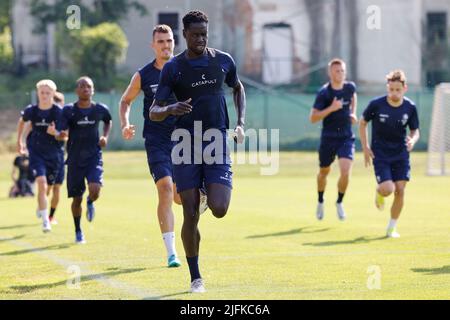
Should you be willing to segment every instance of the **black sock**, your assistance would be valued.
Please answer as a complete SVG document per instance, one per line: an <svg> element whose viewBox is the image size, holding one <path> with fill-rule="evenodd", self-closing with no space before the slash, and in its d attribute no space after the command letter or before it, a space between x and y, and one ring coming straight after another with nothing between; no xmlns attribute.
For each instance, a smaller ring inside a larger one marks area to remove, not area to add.
<svg viewBox="0 0 450 320"><path fill-rule="evenodd" d="M193 256L195 257L186 257L189 267L189 269L191 277L191 282L196 279L201 278L198 265L198 256Z"/></svg>
<svg viewBox="0 0 450 320"><path fill-rule="evenodd" d="M51 208L50 211L50 217L53 217L56 210L56 208Z"/></svg>
<svg viewBox="0 0 450 320"><path fill-rule="evenodd" d="M345 194L343 193L338 192L338 196L337 203L342 203L343 199Z"/></svg>
<svg viewBox="0 0 450 320"><path fill-rule="evenodd" d="M81 230L80 224L81 220L81 216L77 217L73 217L75 226L75 230L76 232L80 232Z"/></svg>
<svg viewBox="0 0 450 320"><path fill-rule="evenodd" d="M87 203L90 204L92 204L93 203L89 197L88 195L87 199Z"/></svg>
<svg viewBox="0 0 450 320"><path fill-rule="evenodd" d="M318 199L319 203L323 203L324 201L323 197L324 193L324 191L320 192L319 190L318 195Z"/></svg>

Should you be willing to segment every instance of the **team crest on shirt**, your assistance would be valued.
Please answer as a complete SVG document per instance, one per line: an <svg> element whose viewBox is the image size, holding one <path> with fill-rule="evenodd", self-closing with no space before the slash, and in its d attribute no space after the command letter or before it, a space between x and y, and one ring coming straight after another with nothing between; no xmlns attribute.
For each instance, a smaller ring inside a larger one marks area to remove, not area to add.
<svg viewBox="0 0 450 320"><path fill-rule="evenodd" d="M156 93L158 87L158 84L152 84L154 85L150 85L150 87L152 91L153 94L157 94Z"/></svg>
<svg viewBox="0 0 450 320"><path fill-rule="evenodd" d="M385 123L387 119L388 117L389 119L389 115L385 114L379 114L379 118L380 122Z"/></svg>
<svg viewBox="0 0 450 320"><path fill-rule="evenodd" d="M407 123L409 118L408 114L404 114L401 121L404 127Z"/></svg>

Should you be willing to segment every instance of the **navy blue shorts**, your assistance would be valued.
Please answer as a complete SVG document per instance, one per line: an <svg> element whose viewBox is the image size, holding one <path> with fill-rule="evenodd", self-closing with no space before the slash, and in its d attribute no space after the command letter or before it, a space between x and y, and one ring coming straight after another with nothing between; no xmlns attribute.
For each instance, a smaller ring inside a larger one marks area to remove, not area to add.
<svg viewBox="0 0 450 320"><path fill-rule="evenodd" d="M52 160L42 158L42 157L37 154L30 152L30 168L32 171L35 178L42 176L46 177L48 185L53 185L59 173L59 168L58 161L56 158Z"/></svg>
<svg viewBox="0 0 450 320"><path fill-rule="evenodd" d="M68 198L77 197L81 197L84 193L86 189L85 180L86 179L88 183L95 183L103 185L103 162L101 158L94 160L90 165L81 167L76 165L76 163L72 163L68 164L67 181Z"/></svg>
<svg viewBox="0 0 450 320"><path fill-rule="evenodd" d="M61 154L60 157L58 167L58 173L55 180L55 184L57 184L62 185L64 181L65 177L65 169L64 154Z"/></svg>
<svg viewBox="0 0 450 320"><path fill-rule="evenodd" d="M153 178L155 183L159 180L165 177L169 176L173 178L173 171L171 157L172 143L165 145L161 145L157 143L153 143L151 138L145 138L145 145L147 156L147 160L150 172Z"/></svg>
<svg viewBox="0 0 450 320"><path fill-rule="evenodd" d="M228 147L227 146L226 135L224 134L222 142L223 141L222 150L210 152L210 147L207 151L212 157L203 158L197 152L197 161L194 161L195 155L194 145L191 145L191 160L179 164L174 160L173 169L174 179L176 183L177 191L179 193L190 189L203 187L213 183L217 183L232 188L232 180L231 161ZM203 142L201 151L203 155L210 142ZM183 152L179 153L182 157Z"/></svg>
<svg viewBox="0 0 450 320"><path fill-rule="evenodd" d="M336 155L340 158L346 158L352 160L354 159L355 147L355 138L322 138L319 149L319 163L321 168L325 168L330 166L334 162Z"/></svg>
<svg viewBox="0 0 450 320"><path fill-rule="evenodd" d="M409 159L394 160L394 161L379 159L379 161L376 157L373 161L377 183L379 184L390 180L394 182L397 181L410 181L410 163Z"/></svg>

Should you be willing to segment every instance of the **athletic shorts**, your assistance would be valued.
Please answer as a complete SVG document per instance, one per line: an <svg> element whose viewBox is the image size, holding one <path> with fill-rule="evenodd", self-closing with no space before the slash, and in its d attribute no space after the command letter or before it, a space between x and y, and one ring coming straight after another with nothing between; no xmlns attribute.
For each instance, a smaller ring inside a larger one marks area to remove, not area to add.
<svg viewBox="0 0 450 320"><path fill-rule="evenodd" d="M34 153L35 152L30 152L30 169L32 170L34 178L40 177L41 176L45 176L47 180L47 185L53 185L59 173L59 162L57 158L51 160L49 159L45 159L39 155Z"/></svg>
<svg viewBox="0 0 450 320"><path fill-rule="evenodd" d="M178 193L195 188L200 188L215 183L222 184L232 189L232 176L230 155L225 132L221 142L222 146L221 150L217 149L211 150L212 142L203 142L199 151L194 149L193 137L191 137L192 141L190 148L191 158L181 162L172 158L174 179L175 180ZM175 147L177 152L173 152L176 156L180 145L179 143ZM183 157L184 151L177 154L181 157Z"/></svg>
<svg viewBox="0 0 450 320"><path fill-rule="evenodd" d="M65 169L64 154L61 154L60 157L58 167L59 165L58 173L55 180L55 184L57 184L62 185L64 181L65 177Z"/></svg>
<svg viewBox="0 0 450 320"><path fill-rule="evenodd" d="M149 168L150 173L152 176L155 183L159 180L165 177L169 176L173 178L173 171L171 157L172 144L168 145L160 145L156 143L152 143L151 138L145 138L145 145L147 156L147 160Z"/></svg>
<svg viewBox="0 0 450 320"><path fill-rule="evenodd" d="M89 165L81 167L76 165L76 163L69 163L67 173L67 184L68 196L69 198L76 197L81 197L86 190L85 179L89 183L95 183L103 185L103 162L101 158L97 158L92 161Z"/></svg>
<svg viewBox="0 0 450 320"><path fill-rule="evenodd" d="M352 160L354 159L355 147L355 138L322 138L319 149L319 164L321 168L325 168L330 166L334 162L336 155L339 159L342 158L346 158Z"/></svg>
<svg viewBox="0 0 450 320"><path fill-rule="evenodd" d="M409 159L396 160L392 161L374 158L373 162L375 173L376 179L378 184L390 180L394 182L397 181L410 181L410 171L411 171Z"/></svg>

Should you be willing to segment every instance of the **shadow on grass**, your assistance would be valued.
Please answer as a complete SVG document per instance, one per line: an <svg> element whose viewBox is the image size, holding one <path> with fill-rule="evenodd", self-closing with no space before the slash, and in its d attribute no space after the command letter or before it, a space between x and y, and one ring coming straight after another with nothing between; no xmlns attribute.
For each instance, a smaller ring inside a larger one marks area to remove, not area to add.
<svg viewBox="0 0 450 320"><path fill-rule="evenodd" d="M157 296L151 297L146 297L141 300L160 300L166 298L168 298L181 295L189 294L192 292L188 291L182 291L184 292L179 292L170 294ZM178 299L172 299L175 300L180 300Z"/></svg>
<svg viewBox="0 0 450 320"><path fill-rule="evenodd" d="M438 268L412 268L411 270L414 272L424 273L427 275L435 275L446 274L450 274L450 265L449 265Z"/></svg>
<svg viewBox="0 0 450 320"><path fill-rule="evenodd" d="M373 241L383 240L388 238L386 236L378 237L370 237L362 236L364 237L359 237L351 240L335 241L318 242L312 243L305 243L302 245L307 246L315 246L319 247L326 246L341 245L352 244L369 243Z"/></svg>
<svg viewBox="0 0 450 320"><path fill-rule="evenodd" d="M142 271L147 269L143 268L129 268L127 269L122 269L101 273L82 276L80 278L80 286L84 282L95 280L104 280L105 277L112 277L117 275L124 274L132 273ZM22 294L31 292L42 289L50 289L61 286L67 286L68 280L63 280L58 282L52 283L45 283L36 285L32 285L12 286L8 288L15 291L12 293L17 293Z"/></svg>
<svg viewBox="0 0 450 320"><path fill-rule="evenodd" d="M34 248L19 250L8 252L0 253L0 256L14 256L24 254L33 253L43 251L52 250L56 250L65 249L70 247L74 245L73 243L69 243L65 244L54 245L38 248Z"/></svg>
<svg viewBox="0 0 450 320"><path fill-rule="evenodd" d="M39 224L22 224L18 225L4 226L0 226L0 230L5 230L16 229L30 227L35 227L41 225Z"/></svg>
<svg viewBox="0 0 450 320"><path fill-rule="evenodd" d="M247 236L246 239L266 238L267 237L287 236L301 233L304 234L316 233L328 231L331 228L324 228L320 229L306 230L310 228L311 227L305 227L303 228L299 228L275 233L265 234Z"/></svg>
<svg viewBox="0 0 450 320"><path fill-rule="evenodd" d="M24 238L25 236L25 234L20 235L16 236L15 236L11 238L0 238L0 242L7 241L12 241Z"/></svg>

